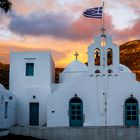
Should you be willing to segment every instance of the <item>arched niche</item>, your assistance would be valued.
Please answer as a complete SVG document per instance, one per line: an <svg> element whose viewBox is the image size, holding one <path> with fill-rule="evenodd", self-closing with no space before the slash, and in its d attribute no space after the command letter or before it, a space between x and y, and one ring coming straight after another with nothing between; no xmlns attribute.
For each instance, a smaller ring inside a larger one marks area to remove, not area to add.
<svg viewBox="0 0 140 140"><path fill-rule="evenodd" d="M95 73L100 73L100 70L96 70Z"/></svg>
<svg viewBox="0 0 140 140"><path fill-rule="evenodd" d="M106 35L101 35L101 39L100 46L105 47L107 45L106 40Z"/></svg>
<svg viewBox="0 0 140 140"><path fill-rule="evenodd" d="M108 68L108 73L113 73L113 70L109 69Z"/></svg>

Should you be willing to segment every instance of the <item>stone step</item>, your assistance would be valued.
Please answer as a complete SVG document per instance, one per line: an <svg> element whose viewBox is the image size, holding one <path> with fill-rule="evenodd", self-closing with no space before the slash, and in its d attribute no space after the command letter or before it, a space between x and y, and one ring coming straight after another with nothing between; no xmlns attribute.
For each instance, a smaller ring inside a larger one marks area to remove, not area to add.
<svg viewBox="0 0 140 140"><path fill-rule="evenodd" d="M117 127L113 126L111 127L82 127L72 128L68 127L52 128L46 128L28 127L15 127L11 128L10 133L12 134L25 136L29 136L41 139L54 140L140 140L140 127L132 127L128 128L126 127Z"/></svg>
<svg viewBox="0 0 140 140"><path fill-rule="evenodd" d="M7 136L8 135L10 131L8 130L0 130L0 137L5 136Z"/></svg>

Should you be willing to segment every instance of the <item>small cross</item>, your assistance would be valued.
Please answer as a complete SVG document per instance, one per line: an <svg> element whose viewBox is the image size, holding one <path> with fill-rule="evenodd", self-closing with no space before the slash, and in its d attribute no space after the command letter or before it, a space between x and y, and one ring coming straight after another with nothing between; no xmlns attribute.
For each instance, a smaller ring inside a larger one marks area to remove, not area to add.
<svg viewBox="0 0 140 140"><path fill-rule="evenodd" d="M77 52L73 55L76 57L76 61L78 58L79 54Z"/></svg>
<svg viewBox="0 0 140 140"><path fill-rule="evenodd" d="M99 30L104 34L106 30L104 27L103 27Z"/></svg>

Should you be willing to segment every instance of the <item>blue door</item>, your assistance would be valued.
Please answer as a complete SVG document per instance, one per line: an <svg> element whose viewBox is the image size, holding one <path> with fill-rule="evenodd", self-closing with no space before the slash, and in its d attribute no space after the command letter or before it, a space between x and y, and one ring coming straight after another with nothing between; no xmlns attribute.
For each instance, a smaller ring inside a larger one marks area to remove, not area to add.
<svg viewBox="0 0 140 140"><path fill-rule="evenodd" d="M137 100L133 99L128 99L127 101L126 99L125 106L125 125L128 126L138 126L139 125L139 121L138 108L138 104Z"/></svg>
<svg viewBox="0 0 140 140"><path fill-rule="evenodd" d="M29 116L29 124L32 125L39 125L39 103L30 103L29 108L30 111Z"/></svg>
<svg viewBox="0 0 140 140"><path fill-rule="evenodd" d="M71 99L69 105L69 125L72 127L78 127L83 126L83 104L81 100L82 99L77 98L79 97L75 97Z"/></svg>

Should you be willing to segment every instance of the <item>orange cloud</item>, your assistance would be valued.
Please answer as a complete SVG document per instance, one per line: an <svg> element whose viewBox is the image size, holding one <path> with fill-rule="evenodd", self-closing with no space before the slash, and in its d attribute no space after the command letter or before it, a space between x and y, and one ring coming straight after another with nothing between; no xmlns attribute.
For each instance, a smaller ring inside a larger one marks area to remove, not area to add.
<svg viewBox="0 0 140 140"><path fill-rule="evenodd" d="M139 30L140 32L140 25L139 27L140 23L140 19L138 19L134 21L133 26L126 28L122 30L113 30L114 39L116 40L120 40L118 41L121 42L121 43L129 41L133 39L139 39L140 34Z"/></svg>
<svg viewBox="0 0 140 140"><path fill-rule="evenodd" d="M77 35L75 36L79 36L79 38L86 40L88 40L92 38L94 36L98 34L99 34L100 30L102 26L102 20L100 19L91 19L82 16L74 22L73 23L71 26L70 31L75 33L72 33ZM112 20L111 16L107 15L105 15L105 26L107 30L107 33L109 30L109 32L113 30Z"/></svg>
<svg viewBox="0 0 140 140"><path fill-rule="evenodd" d="M77 42L69 41L63 40L65 41L59 40L61 41L56 40L56 41L52 38L40 38L42 37L35 38L27 37L24 42L18 41L13 41L13 40L6 42L8 41L1 41L0 44L0 61L5 63L9 63L10 52L16 52L37 51L35 52L42 51L50 51L52 55L56 65L56 67L64 67L75 59L74 54L75 52L79 52L80 53L79 58L79 60L83 62L87 62L87 56L86 51L87 53L87 47L89 43L83 41L81 42Z"/></svg>
<svg viewBox="0 0 140 140"><path fill-rule="evenodd" d="M14 39L7 41L0 41L0 61L9 63L9 58L10 50L13 51L51 51L55 62L57 67L64 67L68 64L75 59L74 54L76 51L79 52L79 60L83 62L83 63L87 62L87 47L92 41L93 36L97 35L100 31L101 25L101 20L97 19L92 19L86 18L82 16L83 9L89 8L95 6L99 6L98 0L93 1L89 0L86 1L84 0L80 3L67 3L67 2L63 5L59 2L55 0L50 1L46 0L42 0L37 3L30 3L34 0L13 0L14 5L13 10L14 8L17 10L15 15L11 19L9 25L10 29L15 36L19 34L24 36L25 40L21 41ZM120 43L127 41L130 39L138 39L140 35L139 31L140 27L139 28L140 23L139 19L133 21L133 26L122 30L116 30L112 22L112 17L105 12L105 22L106 32L112 35L114 40ZM132 3L129 5L133 7L136 5L131 5ZM12 29L11 27L12 24Z"/></svg>
<svg viewBox="0 0 140 140"><path fill-rule="evenodd" d="M39 10L37 11L44 10L46 9L47 6L47 10L50 9L54 8L57 4L56 4L55 0L50 0L52 1L48 0L43 0L39 1L33 0L35 1L31 0L12 0L13 6L12 10L16 11L14 10L16 10L17 13L24 15L28 15L28 14L33 12L34 11Z"/></svg>

